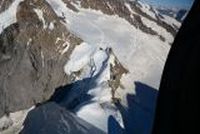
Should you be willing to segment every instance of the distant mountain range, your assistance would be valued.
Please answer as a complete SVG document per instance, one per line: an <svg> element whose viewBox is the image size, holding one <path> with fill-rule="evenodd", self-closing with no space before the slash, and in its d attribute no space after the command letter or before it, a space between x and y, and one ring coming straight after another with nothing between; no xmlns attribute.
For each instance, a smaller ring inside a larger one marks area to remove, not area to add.
<svg viewBox="0 0 200 134"><path fill-rule="evenodd" d="M185 18L188 12L188 10L186 9L176 9L172 8L174 9L164 8L158 8L157 6L157 10L162 14L167 15L174 18L179 21L182 22Z"/></svg>

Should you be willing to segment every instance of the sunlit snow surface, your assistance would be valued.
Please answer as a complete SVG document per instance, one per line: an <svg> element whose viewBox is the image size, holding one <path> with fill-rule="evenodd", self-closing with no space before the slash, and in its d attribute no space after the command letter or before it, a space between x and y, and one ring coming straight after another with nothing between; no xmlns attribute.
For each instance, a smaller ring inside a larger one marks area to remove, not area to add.
<svg viewBox="0 0 200 134"><path fill-rule="evenodd" d="M84 9L76 5L80 12L74 12L66 7L62 0L46 0L51 6L59 17L64 18L66 23L62 23L73 33L85 41L76 47L71 55L69 60L64 67L65 73L70 75L72 73L82 69L83 71L80 76L76 78L77 81L89 78L95 77L94 83L97 85L94 87L87 87L91 89L86 93L93 97L91 102L85 102L77 106L74 111L78 116L99 128L107 132L107 123L109 115L113 115L123 128L121 116L118 110L111 102L111 89L106 82L110 79L110 67L109 63L113 63L113 56L108 57L107 48L112 48L113 52L120 62L129 72L128 74L124 75L121 80L122 84L125 88L125 90L118 90L117 95L121 98L123 103L126 105L126 94L130 93L134 94L135 85L134 82L141 82L157 89L160 83L161 73L170 47L169 44L173 42L173 36L162 27L159 26L155 23L143 17L141 17L143 23L157 32L161 35L166 38L165 42L161 41L158 36L147 34L136 28L124 19L114 15L111 16L103 14L102 12L89 9ZM17 7L22 0L15 0L8 9L0 14L0 33L8 26L16 22L16 15ZM142 7L141 10L145 12L152 17L156 18L154 13L150 11L150 6L140 3ZM179 26L180 24L173 19L166 16L165 15L163 20L172 25L175 24ZM41 10L35 10L35 11L44 24L45 23ZM54 28L53 24L51 24L50 29ZM67 49L62 51L65 53Z"/></svg>
<svg viewBox="0 0 200 134"><path fill-rule="evenodd" d="M120 96L123 97L127 92L133 93L134 86L134 81L139 81L158 89L162 70L170 47L169 44L174 38L162 28L155 24L155 23L144 20L146 24L151 25L155 28L159 28L165 32L163 36L167 38L166 42L161 41L158 37L143 33L143 32L131 25L125 20L116 16L109 16L102 13L102 12L89 9L83 9L79 7L80 12L76 13L67 8L65 4L60 0L46 0L52 7L58 16L65 18L67 28L76 35L83 39L85 43L81 44L72 54L70 61L66 64L65 71L68 75L71 72L81 69L84 66L89 62L91 58L95 59L95 54L93 53L98 53L97 49L101 47L101 48L105 49L109 47L113 49L114 53L125 68L129 70L128 74L123 76L122 80L122 84L124 85L126 90L121 92L119 91ZM77 111L77 115L100 128L106 131L107 119L107 110L101 108L98 103L102 101L101 98L93 103L83 106ZM106 90L102 87L97 87L96 92L97 92L96 97ZM110 103L111 94L107 89L108 93L106 93L107 99L105 102ZM90 76L89 70L82 78ZM96 66L100 68L100 64Z"/></svg>

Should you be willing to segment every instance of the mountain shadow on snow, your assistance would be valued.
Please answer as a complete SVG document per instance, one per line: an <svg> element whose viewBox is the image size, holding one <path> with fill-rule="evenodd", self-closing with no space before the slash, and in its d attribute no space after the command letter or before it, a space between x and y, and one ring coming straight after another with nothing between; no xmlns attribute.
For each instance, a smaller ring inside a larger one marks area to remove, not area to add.
<svg viewBox="0 0 200 134"><path fill-rule="evenodd" d="M150 134L151 132L152 127L153 123L154 115L155 108L157 96L157 90L147 85L140 82L135 82L135 87L136 93L135 95L129 94L128 94L126 98L127 98L128 105L129 106L125 107L119 103L119 102L115 104L118 108L119 109L123 119L124 127L122 129L115 119L111 116L110 117L108 121L108 133L111 134Z"/></svg>

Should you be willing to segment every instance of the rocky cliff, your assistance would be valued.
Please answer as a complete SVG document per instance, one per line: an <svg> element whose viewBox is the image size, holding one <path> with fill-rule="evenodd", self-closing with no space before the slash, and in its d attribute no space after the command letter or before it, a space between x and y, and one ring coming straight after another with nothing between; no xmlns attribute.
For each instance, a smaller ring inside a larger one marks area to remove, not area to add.
<svg viewBox="0 0 200 134"><path fill-rule="evenodd" d="M168 51L176 33L181 24L173 18L161 14L154 8L140 1L120 0L8 0L1 0L0 3L0 117L12 120L13 118L9 116L18 111L28 109L33 106L42 104L50 101L54 101L60 106L72 112L81 118L94 125L99 129L107 132L107 120L111 114L123 127L122 117L119 110L113 103L120 101L123 105L127 106L126 97L128 93L135 93L135 82L139 81L149 85L155 88L158 88L162 70ZM4 130L15 124L15 120L9 125L0 125L0 129ZM152 115L153 111L147 112Z"/></svg>

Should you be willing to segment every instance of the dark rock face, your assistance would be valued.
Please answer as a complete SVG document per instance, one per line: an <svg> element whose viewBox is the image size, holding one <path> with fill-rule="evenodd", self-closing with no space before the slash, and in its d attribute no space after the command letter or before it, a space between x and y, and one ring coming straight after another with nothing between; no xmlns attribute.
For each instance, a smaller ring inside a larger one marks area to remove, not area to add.
<svg viewBox="0 0 200 134"><path fill-rule="evenodd" d="M163 16L156 15L156 18L154 18L143 11L141 10L141 6L137 1L119 0L81 0L81 6L85 8L89 8L102 11L104 13L110 15L117 15L125 19L131 24L142 31L149 34L157 36L162 40L165 41L165 38L149 27L144 24L141 19L141 16L146 18L156 23L160 26L163 27L170 33L174 36L176 35L177 31L175 28L161 20L161 17ZM129 10L125 4L126 3L130 4L130 7L135 13L129 11ZM155 12L152 8L151 11L155 13ZM66 1L68 0L64 0Z"/></svg>
<svg viewBox="0 0 200 134"><path fill-rule="evenodd" d="M157 16L157 18L155 19L148 15L139 8L141 8L138 2L136 1L117 0L81 0L81 6L85 8L89 8L102 11L104 13L110 15L117 15L125 19L132 25L144 32L153 35L158 36L161 40L165 41L165 38L149 27L144 24L141 19L141 16L153 21L158 24L158 25L163 27L174 36L176 35L176 31L174 28L163 21ZM125 2L126 3L130 4L131 8L135 13L129 11L129 9L125 6Z"/></svg>
<svg viewBox="0 0 200 134"><path fill-rule="evenodd" d="M200 52L199 54L200 46L200 31L199 33L200 25L200 17L199 13L200 5L200 1L196 0L192 8L184 22L173 44L167 61L165 67L160 88L160 90L157 103L156 116L154 124L154 128L152 134L170 134L193 133L200 133L199 126L199 112L200 114L199 107L199 87L200 65Z"/></svg>
<svg viewBox="0 0 200 134"><path fill-rule="evenodd" d="M48 99L53 93L55 88L59 86L63 85L69 82L68 76L66 76L64 72L63 67L66 63L69 56L75 47L75 46L80 44L82 41L81 39L68 32L66 28L61 22L62 20L56 16L56 15L49 5L43 0L36 1L28 0L19 4L17 15L17 23L10 26L3 31L0 36L0 117L5 113L7 113L27 108L37 103L42 102ZM39 10L43 12L43 16L45 20L45 25L35 11L35 10ZM54 29L49 29L50 23L53 23ZM62 52L67 46L68 48L67 52Z"/></svg>
<svg viewBox="0 0 200 134"><path fill-rule="evenodd" d="M38 107L30 112L27 117L24 123L25 126L21 132L21 134L105 134L105 133L97 128L86 122L82 120L73 114L69 112L63 108L58 105L54 103L48 103Z"/></svg>
<svg viewBox="0 0 200 134"><path fill-rule="evenodd" d="M71 77L66 75L65 74L63 68L69 57L76 46L80 44L82 40L71 33L68 30L63 24L64 19L56 15L48 3L44 0L26 0L19 5L16 16L17 18L17 22L6 28L0 35L0 117L6 113L8 113L28 108L33 105L46 101L53 93L56 88L71 83ZM155 22L160 26L164 27L173 35L175 35L176 31L172 26L167 24L161 20L159 16L156 18L149 15L140 9L141 8L137 1L117 0L80 0L80 3L83 8L91 8L96 10L100 10L104 13L110 15L116 15L127 20L132 25L146 33L157 36L164 41L164 37L160 35L154 30L144 24L141 18L144 17ZM112 85L113 93L113 99L114 97L114 90L123 85L120 85L120 80L122 75L128 71L119 63L113 66L111 71L113 74L110 83ZM79 1L75 0L63 0L68 8L75 12L79 12L74 4L78 4ZM0 2L0 13L8 8L12 4L13 0L5 0ZM126 6L127 2L133 12ZM67 52L62 51L66 48L68 48Z"/></svg>
<svg viewBox="0 0 200 134"><path fill-rule="evenodd" d="M4 11L11 5L14 0L0 0L0 14L3 10Z"/></svg>
<svg viewBox="0 0 200 134"><path fill-rule="evenodd" d="M175 28L161 20L162 16L158 14L157 15L153 9L152 7L151 9L152 13L153 11L156 15L156 19L151 17L151 16L142 11L140 7L142 5L140 5L136 2L132 1L134 2L130 2L132 6L131 6L134 10L135 12L148 19L156 23L158 24L156 25L158 25L165 28L165 29L175 37L175 36L177 32Z"/></svg>

